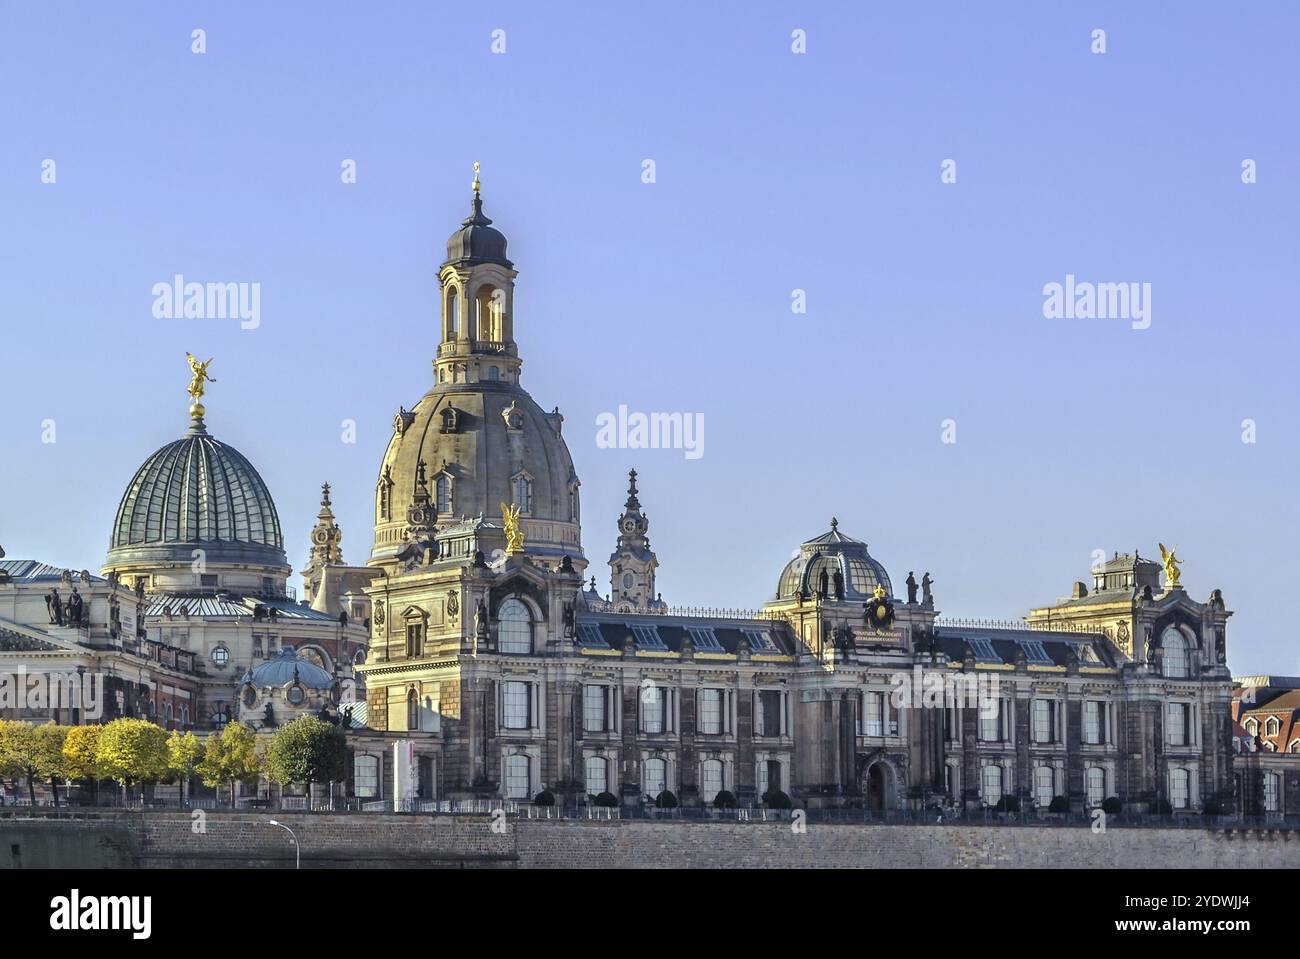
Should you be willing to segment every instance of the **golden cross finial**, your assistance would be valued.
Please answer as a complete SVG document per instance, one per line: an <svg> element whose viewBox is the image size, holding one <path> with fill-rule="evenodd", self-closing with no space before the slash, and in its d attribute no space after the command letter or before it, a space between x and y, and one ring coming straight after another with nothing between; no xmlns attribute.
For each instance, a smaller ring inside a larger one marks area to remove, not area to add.
<svg viewBox="0 0 1300 959"><path fill-rule="evenodd" d="M475 193L480 192L480 182L479 178L480 164L477 160L474 163L474 180L472 186Z"/></svg>

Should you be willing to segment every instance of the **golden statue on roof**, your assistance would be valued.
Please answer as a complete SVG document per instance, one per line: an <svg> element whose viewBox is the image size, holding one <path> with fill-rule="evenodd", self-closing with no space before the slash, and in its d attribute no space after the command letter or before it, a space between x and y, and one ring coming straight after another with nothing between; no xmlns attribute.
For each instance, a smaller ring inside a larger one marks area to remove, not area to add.
<svg viewBox="0 0 1300 959"><path fill-rule="evenodd" d="M1181 574L1180 563L1176 556L1176 546L1168 551L1161 542L1159 546L1164 566L1167 588L1173 589L1180 588L1180 578Z"/></svg>
<svg viewBox="0 0 1300 959"><path fill-rule="evenodd" d="M205 391L205 381L214 383L217 381L208 375L207 370L213 358L205 362L201 362L188 351L186 355L191 370L192 376L187 392L195 403L199 402Z"/></svg>
<svg viewBox="0 0 1300 959"><path fill-rule="evenodd" d="M518 505L501 503L502 516L506 542L506 548L505 552L507 556L515 555L523 553L524 537L520 524L520 509Z"/></svg>

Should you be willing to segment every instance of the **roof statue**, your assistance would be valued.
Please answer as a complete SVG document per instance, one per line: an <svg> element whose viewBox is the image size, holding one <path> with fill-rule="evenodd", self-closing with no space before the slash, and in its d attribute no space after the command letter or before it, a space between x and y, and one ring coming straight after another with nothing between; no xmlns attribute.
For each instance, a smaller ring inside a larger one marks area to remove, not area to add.
<svg viewBox="0 0 1300 959"><path fill-rule="evenodd" d="M186 355L192 374L187 391L192 401L190 409L191 415L196 420L202 418L205 411L201 399L205 392L205 382L216 382L216 380L208 375L207 370L212 360L211 356L206 362L200 362L188 351Z"/></svg>
<svg viewBox="0 0 1300 959"><path fill-rule="evenodd" d="M524 538L519 522L520 508L517 504L506 505L503 501L501 505L506 542L506 556L519 554L523 552Z"/></svg>
<svg viewBox="0 0 1300 959"><path fill-rule="evenodd" d="M1181 572L1179 562L1176 556L1176 546L1172 549L1167 550L1162 542L1159 546L1164 566L1167 587L1171 589L1181 588L1180 583Z"/></svg>

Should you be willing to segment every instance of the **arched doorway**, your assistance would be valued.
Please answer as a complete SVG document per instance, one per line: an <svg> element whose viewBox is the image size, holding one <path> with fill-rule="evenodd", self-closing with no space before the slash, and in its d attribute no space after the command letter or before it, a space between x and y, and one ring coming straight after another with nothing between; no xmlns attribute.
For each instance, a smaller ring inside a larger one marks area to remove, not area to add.
<svg viewBox="0 0 1300 959"><path fill-rule="evenodd" d="M868 811L874 816L883 816L885 812L893 808L893 781L892 772L886 763L877 761L868 767L864 776L863 791Z"/></svg>

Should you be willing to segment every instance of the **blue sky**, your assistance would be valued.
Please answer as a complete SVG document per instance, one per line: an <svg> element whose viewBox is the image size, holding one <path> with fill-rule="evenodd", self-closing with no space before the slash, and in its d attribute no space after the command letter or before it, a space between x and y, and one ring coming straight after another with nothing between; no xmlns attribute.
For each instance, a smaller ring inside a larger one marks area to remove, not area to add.
<svg viewBox="0 0 1300 959"><path fill-rule="evenodd" d="M812 4L5 4L0 5L0 253L5 305L0 351L0 542L10 555L97 569L120 494L138 463L186 428L185 350L214 357L208 427L255 462L276 496L292 563L304 562L321 481L331 481L350 562L368 555L374 476L398 404L410 405L430 386L437 268L446 237L467 213L471 162L482 161L486 210L510 238L524 383L546 409L559 404L583 487L585 552L603 565L631 466L638 469L665 599L674 604L753 606L767 599L791 550L837 518L901 580L930 569L944 614L1015 619L1087 578L1093 551L1179 545L1186 586L1197 599L1220 587L1230 607L1229 658L1235 672L1300 672L1289 623L1297 525L1296 307L1300 168L1294 5L1180 3ZM262 324L153 318L151 287L174 276L262 284ZM595 417L618 408L703 414L706 454L597 448ZM1152 284L1152 322L1043 318L1043 287L1065 279ZM358 183L340 183L342 160L357 161ZM807 31L807 54L790 52L793 29ZM340 442L342 420L358 422L357 443ZM791 313L791 290L806 290L807 313ZM957 183L940 183L940 163L956 160ZM1106 54L1089 52L1094 28L1106 30ZM192 29L206 30L207 53L191 53ZM1258 183L1240 182L1245 158L1257 161ZM41 183L43 160L57 161L57 183ZM943 420L956 420L957 443L940 442ZM1242 420L1256 421L1257 443L1242 443ZM641 182L644 159L656 161L656 183ZM58 442L42 443L42 422L53 419ZM491 52L494 29L505 30L506 53Z"/></svg>

